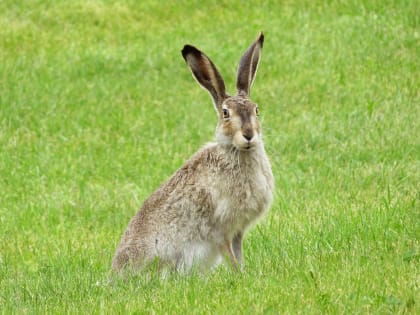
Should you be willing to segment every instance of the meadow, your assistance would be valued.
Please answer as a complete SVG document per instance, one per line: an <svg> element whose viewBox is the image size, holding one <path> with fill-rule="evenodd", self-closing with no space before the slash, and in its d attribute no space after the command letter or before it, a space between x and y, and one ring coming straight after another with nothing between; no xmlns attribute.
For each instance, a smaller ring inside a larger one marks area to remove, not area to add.
<svg viewBox="0 0 420 315"><path fill-rule="evenodd" d="M420 314L420 7L415 0L283 1L122 1L4 0L0 2L0 314ZM209 55L225 78L228 92L234 93L236 67L240 56L262 30L266 40L251 98L259 104L266 148L271 161L276 182L275 200L268 215L247 235L244 244L246 271L240 274L222 267L207 275L178 276L138 275L128 279L115 278L110 274L111 259L125 227L145 199L203 144L213 140L217 120L209 95L196 84L179 51L187 43L197 46Z"/></svg>

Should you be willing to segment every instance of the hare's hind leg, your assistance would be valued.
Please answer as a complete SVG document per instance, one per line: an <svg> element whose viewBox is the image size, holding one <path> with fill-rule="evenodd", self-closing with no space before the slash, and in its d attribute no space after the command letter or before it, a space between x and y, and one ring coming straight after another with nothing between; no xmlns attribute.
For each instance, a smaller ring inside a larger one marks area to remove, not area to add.
<svg viewBox="0 0 420 315"><path fill-rule="evenodd" d="M136 268L144 264L146 260L145 251L141 246L131 244L127 244L119 247L116 252L112 262L112 269L117 272L120 272L130 265L132 268Z"/></svg>
<svg viewBox="0 0 420 315"><path fill-rule="evenodd" d="M125 249L119 249L113 258L112 263L112 270L119 272L125 268L128 264L130 259L130 257L127 250Z"/></svg>

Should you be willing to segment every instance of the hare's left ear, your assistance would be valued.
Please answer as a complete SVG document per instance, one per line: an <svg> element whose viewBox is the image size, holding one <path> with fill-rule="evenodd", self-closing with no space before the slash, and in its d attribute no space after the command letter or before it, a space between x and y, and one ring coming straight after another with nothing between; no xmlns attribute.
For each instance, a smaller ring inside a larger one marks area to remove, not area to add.
<svg viewBox="0 0 420 315"><path fill-rule="evenodd" d="M210 59L202 52L193 46L189 45L185 45L182 51L182 55L190 68L195 78L202 87L203 87L209 92L213 99L216 110L219 112L221 111L223 101L227 98L224 81L222 77L216 67Z"/></svg>
<svg viewBox="0 0 420 315"><path fill-rule="evenodd" d="M261 31L256 41L250 46L241 58L238 68L237 79L237 85L238 95L249 96L251 87L257 70L260 59L262 46L263 48L264 36Z"/></svg>

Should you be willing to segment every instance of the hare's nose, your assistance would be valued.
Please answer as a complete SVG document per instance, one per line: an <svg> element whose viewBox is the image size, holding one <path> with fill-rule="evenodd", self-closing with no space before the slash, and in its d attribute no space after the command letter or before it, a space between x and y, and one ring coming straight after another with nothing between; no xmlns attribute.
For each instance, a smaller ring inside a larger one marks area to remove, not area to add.
<svg viewBox="0 0 420 315"><path fill-rule="evenodd" d="M251 133L244 133L243 136L247 141L249 141L253 138L253 134Z"/></svg>
<svg viewBox="0 0 420 315"><path fill-rule="evenodd" d="M243 138L250 142L254 135L254 131L251 125L249 124L244 124L242 127L242 132Z"/></svg>

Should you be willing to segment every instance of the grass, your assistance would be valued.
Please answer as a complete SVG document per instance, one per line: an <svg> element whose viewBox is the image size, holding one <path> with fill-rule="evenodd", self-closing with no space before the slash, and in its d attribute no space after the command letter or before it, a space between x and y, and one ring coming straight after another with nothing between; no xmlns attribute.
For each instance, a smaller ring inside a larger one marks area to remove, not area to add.
<svg viewBox="0 0 420 315"><path fill-rule="evenodd" d="M228 1L190 1L162 4L149 1L5 1L0 2L0 309L2 313L122 313L321 314L385 314L420 313L420 232L419 185L420 179L419 8L415 1L282 1L272 3ZM261 66L251 95L262 111L266 143L276 180L275 202L268 216L245 239L246 273L238 275L222 268L207 276L173 277L163 280L157 276L108 281L112 255L127 224L144 199L205 142L212 140L216 120L209 96L195 84L179 52L186 42L205 50L225 76L228 90L232 91L238 58L262 29L266 36Z"/></svg>

